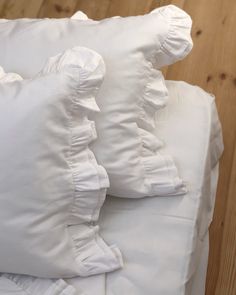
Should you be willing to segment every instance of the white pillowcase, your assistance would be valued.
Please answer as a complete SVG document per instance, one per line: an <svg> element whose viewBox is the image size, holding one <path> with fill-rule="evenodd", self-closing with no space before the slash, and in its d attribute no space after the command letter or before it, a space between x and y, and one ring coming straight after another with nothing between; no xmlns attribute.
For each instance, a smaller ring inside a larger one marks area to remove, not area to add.
<svg viewBox="0 0 236 295"><path fill-rule="evenodd" d="M102 58L96 53L88 49L76 47L50 59L36 79L8 82L14 80L20 80L19 76L11 74L6 75L1 68L0 75L0 80L9 83L0 83L0 161L1 165L0 176L0 272L27 274L40 277L58 278L78 276L84 276L111 271L118 268L122 265L121 254L115 245L108 247L98 234L98 227L92 224L97 221L100 208L103 203L109 182L104 168L98 165L93 154L89 148L90 142L96 138L94 123L88 120L87 115L92 111L99 111L94 98L101 84L104 74L104 64Z"/></svg>
<svg viewBox="0 0 236 295"><path fill-rule="evenodd" d="M155 113L164 106L168 98L167 90L161 72L155 69L179 60L186 56L193 46L190 35L191 19L185 12L175 6L171 5L154 10L151 14L142 16L122 18L112 18L99 21L68 19L45 19L41 20L23 19L4 22L0 22L0 61L7 70L16 72L25 77L30 77L36 74L44 64L46 58L67 48L78 45L90 48L102 55L106 63L107 73L97 100L101 113L92 113L89 117L95 120L98 132L98 140L91 146L97 159L107 170L111 185L108 193L115 196L137 198L146 196L182 194L186 191L183 182L178 175L176 167L172 158L161 153L162 144L153 133Z"/></svg>

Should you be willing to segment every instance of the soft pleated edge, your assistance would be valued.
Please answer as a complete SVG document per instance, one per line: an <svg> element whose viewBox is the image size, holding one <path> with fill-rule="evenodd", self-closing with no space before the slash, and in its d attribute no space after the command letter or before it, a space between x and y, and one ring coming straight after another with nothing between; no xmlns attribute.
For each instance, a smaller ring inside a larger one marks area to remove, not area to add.
<svg viewBox="0 0 236 295"><path fill-rule="evenodd" d="M113 271L123 267L123 262L122 255L119 249L116 245L112 245L108 246L99 234L99 225L84 224L82 225L69 226L69 231L76 246L75 250L77 258L76 259L77 263L81 266L78 275L84 277ZM81 236L81 231L83 233ZM82 249L84 251L79 251Z"/></svg>
<svg viewBox="0 0 236 295"><path fill-rule="evenodd" d="M106 190L109 186L109 180L105 169L97 163L94 155L88 146L97 136L94 122L88 120L89 113L93 111L99 111L95 98L102 82L105 71L105 65L100 55L86 48L77 47L66 51L50 59L44 68L44 72L60 72L63 68L70 90L70 100L72 103L68 117L70 129L71 145L67 160L72 174L74 189L74 200L69 212L68 227L68 231L73 242L75 257L78 266L76 275L83 276L88 276L113 271L123 266L122 256L119 250L116 246L108 246L98 234L99 227L94 225L97 220L106 195ZM83 161L80 161L81 154Z"/></svg>
<svg viewBox="0 0 236 295"><path fill-rule="evenodd" d="M161 152L163 145L162 141L155 136L154 131L156 127L155 120L156 113L162 108L165 107L168 100L168 91L166 87L164 78L161 72L153 68L152 64L150 62L149 76L147 79L147 83L143 94L139 102L139 116L137 124L139 129L139 135L141 139L141 143L142 151L141 160L145 173L145 178L146 196L165 196L185 194L187 191L185 183L180 177L176 166L172 157Z"/></svg>
<svg viewBox="0 0 236 295"><path fill-rule="evenodd" d="M167 22L169 27L167 35L164 40L157 54L157 59L156 63L158 68L172 64L182 59L187 56L192 49L193 43L191 36L192 21L190 16L186 12L174 5L168 5L156 9L151 12L151 14L157 13L162 16L166 23Z"/></svg>
<svg viewBox="0 0 236 295"><path fill-rule="evenodd" d="M78 265L78 275L83 277L103 273L114 271L122 267L123 263L122 256L119 250L116 246L108 246L99 235L99 227L92 224L97 222L100 212L100 210L105 200L107 189L109 186L109 181L108 176L105 170L102 166L98 165L93 153L89 148L88 143L92 142L96 137L94 130L89 133L94 135L88 137L87 143L83 140L84 149L87 154L88 162L84 163L80 163L76 162L76 150L78 150L79 140L73 132L76 132L76 121L71 121L72 133L71 156L69 161L73 177L75 188L75 196L73 205L70 212L70 217L68 229L74 244L76 256L76 261ZM83 235L80 227L87 229ZM94 122L90 122L90 126L94 128Z"/></svg>

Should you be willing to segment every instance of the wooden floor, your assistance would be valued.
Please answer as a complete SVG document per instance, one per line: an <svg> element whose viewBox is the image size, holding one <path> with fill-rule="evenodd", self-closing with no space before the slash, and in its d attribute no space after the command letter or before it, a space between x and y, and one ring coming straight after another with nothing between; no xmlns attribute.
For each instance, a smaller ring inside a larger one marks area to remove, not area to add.
<svg viewBox="0 0 236 295"><path fill-rule="evenodd" d="M166 75L167 79L183 80L202 87L206 90L215 94L217 98L217 104L223 129L225 149L220 168L220 174L214 219L210 232L210 243L211 243L206 295L236 295L236 289L236 0L140 0L30 0L0 0L0 17L10 18L27 17L62 17L71 16L75 10L82 10L90 17L96 19L117 15L126 16L146 13L154 8L172 3L177 5L187 11L193 19L193 27L192 34L194 42L194 48L191 54L184 60L166 69Z"/></svg>

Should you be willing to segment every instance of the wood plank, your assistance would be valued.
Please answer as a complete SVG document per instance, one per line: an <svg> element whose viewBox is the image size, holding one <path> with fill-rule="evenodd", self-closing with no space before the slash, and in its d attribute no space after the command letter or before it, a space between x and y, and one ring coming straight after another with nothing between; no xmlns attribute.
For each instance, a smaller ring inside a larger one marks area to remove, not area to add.
<svg viewBox="0 0 236 295"><path fill-rule="evenodd" d="M167 5L172 4L177 6L181 8L183 8L184 4L186 0L153 0L151 5L150 10L154 10L152 9Z"/></svg>
<svg viewBox="0 0 236 295"><path fill-rule="evenodd" d="M24 0L10 0L4 1L0 0L0 17L2 18L6 18L11 19L25 17L33 18L37 17L40 8L43 2L43 0L30 0L32 1Z"/></svg>
<svg viewBox="0 0 236 295"><path fill-rule="evenodd" d="M123 16L138 15L146 13L148 13L152 4L153 0L145 0L147 1L139 0L111 0L110 6L108 11L108 15L106 16L117 16L115 15Z"/></svg>
<svg viewBox="0 0 236 295"><path fill-rule="evenodd" d="M216 95L217 103L223 128L225 151L220 168L220 173L214 218L210 233L210 254L206 292L207 295L236 295L235 259L236 255L235 245L236 241L235 234L236 224L235 199L236 193L235 178L236 154L235 150L236 132L236 37L234 33L236 25L236 0L230 0L197 0L95 0L0 0L0 17L10 18L29 17L69 17L77 10L83 10L90 18L99 19L116 15L126 16L146 13L153 9L164 5L173 4L185 9L193 18L193 32L194 48L191 54L184 60L164 70L168 79L183 80L200 86Z"/></svg>
<svg viewBox="0 0 236 295"><path fill-rule="evenodd" d="M62 0L64 1L58 0L46 0L41 7L38 16L39 17L43 18L44 17L58 18L71 17L76 9L77 2L74 0Z"/></svg>
<svg viewBox="0 0 236 295"><path fill-rule="evenodd" d="M234 147L234 159L233 161L229 185L229 190L227 208L227 213L225 219L223 238L222 243L222 247L223 251L221 251L220 260L221 262L219 270L219 275L217 283L215 295L220 295L227 294L231 295L236 294L236 283L235 285L236 279L236 141Z"/></svg>
<svg viewBox="0 0 236 295"><path fill-rule="evenodd" d="M135 15L139 15L147 13L156 8L167 5L172 4L176 5L180 7L183 7L185 0L145 0L147 1L139 0L111 0L111 1L107 16L113 16L117 15L124 16Z"/></svg>
<svg viewBox="0 0 236 295"><path fill-rule="evenodd" d="M101 1L93 0L77 0L76 10L80 10L87 14L89 18L96 19L94 20L99 20L107 17L108 15L108 8L109 10L111 0L99 0Z"/></svg>
<svg viewBox="0 0 236 295"><path fill-rule="evenodd" d="M169 67L167 74L168 79L184 80L190 83L196 84L215 94L223 129L225 148L225 152L222 159L217 197L213 223L211 227L210 238L210 254L206 292L207 295L211 295L216 293L216 286L221 290L217 282L219 275L219 271L221 264L221 253L225 253L225 249L222 246L222 242L225 219L228 214L226 203L229 197L228 190L234 150L234 139L236 127L236 59L235 45L236 38L232 38L232 33L235 29L236 19L234 16L236 12L236 2L233 0L223 1L207 0L209 1L201 0L198 1L190 0L185 1L184 9L193 17L193 30L194 48L190 56L181 62ZM221 275L225 275L224 282L231 284L229 277L227 279L227 269L223 269ZM232 295L235 293L223 293L222 294Z"/></svg>
<svg viewBox="0 0 236 295"><path fill-rule="evenodd" d="M5 8L6 0L0 0L0 18L4 18L4 14Z"/></svg>

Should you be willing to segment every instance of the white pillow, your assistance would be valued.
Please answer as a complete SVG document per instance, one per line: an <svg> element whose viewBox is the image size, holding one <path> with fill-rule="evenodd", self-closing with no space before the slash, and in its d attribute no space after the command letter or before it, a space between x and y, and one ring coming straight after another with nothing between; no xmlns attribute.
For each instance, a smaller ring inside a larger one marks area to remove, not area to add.
<svg viewBox="0 0 236 295"><path fill-rule="evenodd" d="M84 276L111 271L120 267L122 263L120 252L115 246L108 247L98 234L98 227L92 224L97 221L100 208L104 200L109 181L104 168L98 165L89 147L89 143L96 138L94 123L88 120L87 114L98 109L94 98L101 84L104 74L104 64L100 56L91 50L77 47L50 59L37 78L30 80L16 81L11 83L0 83L0 167L0 272L27 274L35 276L55 278L79 276ZM1 76L8 76L1 70ZM14 76L18 80L20 76Z"/></svg>
<svg viewBox="0 0 236 295"><path fill-rule="evenodd" d="M171 5L154 10L151 14L142 16L122 18L112 18L101 21L66 19L46 19L42 20L22 19L4 22L0 23L0 61L8 71L15 71L25 77L30 77L36 74L49 56L76 45L85 46L95 50L102 55L106 63L107 73L97 100L101 113L94 113L89 116L96 122L99 137L92 147L97 159L107 170L111 186L108 190L109 194L121 197L125 196L135 198L147 196L180 194L186 192L183 182L179 177L173 160L170 156L161 154L162 144L153 133L154 127L154 116L157 110L164 106L168 98L167 90L161 72L155 69L174 62L186 56L193 46L190 35L191 19L185 12L175 6Z"/></svg>

